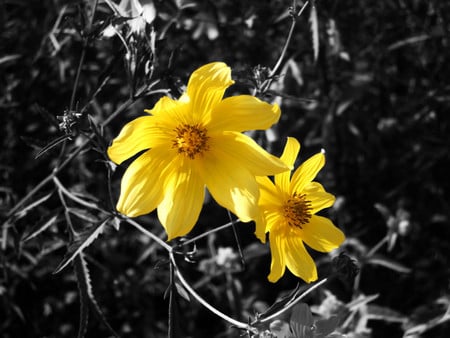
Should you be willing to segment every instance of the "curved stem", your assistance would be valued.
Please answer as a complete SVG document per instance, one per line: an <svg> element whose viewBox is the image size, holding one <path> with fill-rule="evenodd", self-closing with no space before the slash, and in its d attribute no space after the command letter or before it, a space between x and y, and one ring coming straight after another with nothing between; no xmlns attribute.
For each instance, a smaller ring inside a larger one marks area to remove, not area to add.
<svg viewBox="0 0 450 338"><path fill-rule="evenodd" d="M196 300L210 311L219 317L220 317L231 324L237 327L254 333L258 333L258 331L247 323L241 322L234 319L223 313L212 306L199 295L195 291L184 278L177 265L172 251L169 252L170 259L175 269L176 274L178 278L183 286Z"/></svg>
<svg viewBox="0 0 450 338"><path fill-rule="evenodd" d="M290 28L289 33L287 38L280 56L277 62L269 74L269 78L271 78L275 75L278 70L279 66L280 67L286 53L292 37L296 23L297 17L299 17L303 12L307 5L308 5L309 1L306 1L298 13L299 14L292 13L291 17L292 19L292 23ZM294 3L295 5L295 0Z"/></svg>

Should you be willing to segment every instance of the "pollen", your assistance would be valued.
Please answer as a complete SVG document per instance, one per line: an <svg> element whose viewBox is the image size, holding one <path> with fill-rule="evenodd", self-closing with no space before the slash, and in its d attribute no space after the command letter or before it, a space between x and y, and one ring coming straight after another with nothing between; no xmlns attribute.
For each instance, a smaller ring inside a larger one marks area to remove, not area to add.
<svg viewBox="0 0 450 338"><path fill-rule="evenodd" d="M311 212L311 202L305 199L306 194L300 194L294 193L286 202L283 207L283 214L285 219L287 223L290 227L297 227L302 229L302 225L308 223L312 215Z"/></svg>
<svg viewBox="0 0 450 338"><path fill-rule="evenodd" d="M176 135L175 139L173 141L173 148L177 149L179 154L183 154L191 159L195 159L197 156L201 156L205 151L209 150L208 142L209 138L207 135L207 129L199 124L192 125L186 124L181 124L174 130Z"/></svg>

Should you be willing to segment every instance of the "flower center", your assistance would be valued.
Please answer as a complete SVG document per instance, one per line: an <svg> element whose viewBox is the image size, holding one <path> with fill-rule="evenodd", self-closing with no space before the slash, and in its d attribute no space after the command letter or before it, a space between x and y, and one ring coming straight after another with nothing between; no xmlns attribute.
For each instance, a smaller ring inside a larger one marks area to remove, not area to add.
<svg viewBox="0 0 450 338"><path fill-rule="evenodd" d="M197 155L201 155L209 149L208 140L210 139L207 135L207 129L203 127L199 124L191 125L186 124L182 124L175 128L176 137L173 141L173 148L177 148L179 154L183 154L187 156L191 159L194 159Z"/></svg>
<svg viewBox="0 0 450 338"><path fill-rule="evenodd" d="M292 227L298 227L302 230L302 225L308 223L311 217L311 202L305 199L306 195L294 193L292 197L289 198L283 207L283 214L288 225Z"/></svg>

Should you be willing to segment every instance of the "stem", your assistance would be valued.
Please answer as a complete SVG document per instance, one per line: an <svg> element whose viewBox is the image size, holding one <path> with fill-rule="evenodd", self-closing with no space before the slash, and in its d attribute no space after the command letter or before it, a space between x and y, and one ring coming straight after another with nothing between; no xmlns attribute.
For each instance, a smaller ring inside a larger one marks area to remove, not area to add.
<svg viewBox="0 0 450 338"><path fill-rule="evenodd" d="M388 242L388 236L385 236L367 253L366 258L368 258L374 255L384 244Z"/></svg>
<svg viewBox="0 0 450 338"><path fill-rule="evenodd" d="M174 267L172 263L170 265L170 280L169 289L170 287L169 296L169 301L168 322L168 338L174 338L174 327L173 329L174 323L174 301L175 301L174 296L174 292L175 286L174 288L175 283L174 278L175 280Z"/></svg>
<svg viewBox="0 0 450 338"><path fill-rule="evenodd" d="M53 180L56 185L61 193L62 193L70 199L88 208L94 209L103 212L107 213L107 212L96 205L92 203L89 203L71 193L70 191L66 189L57 177L55 177L57 176L53 177Z"/></svg>
<svg viewBox="0 0 450 338"><path fill-rule="evenodd" d="M76 93L78 87L79 79L81 72L82 66L84 62L86 51L88 44L88 38L86 38L83 43L82 51L81 54L76 74L73 88L69 107L69 111L73 111ZM89 31L90 33L93 22L98 2L98 0L95 0L95 1L89 23L87 27L88 33Z"/></svg>
<svg viewBox="0 0 450 338"><path fill-rule="evenodd" d="M132 225L140 231L151 238L159 244L166 250L171 254L173 249L171 249L173 248L161 239L143 227L135 221L134 220L127 217L123 216L123 220Z"/></svg>
<svg viewBox="0 0 450 338"><path fill-rule="evenodd" d="M272 78L276 73L281 65L286 53L292 37L296 23L296 18L300 16L303 12L307 5L308 5L309 1L306 1L305 3L297 14L292 14L291 19L292 17L292 21L288 36L286 40L282 51L280 57L279 57L277 62L269 74L269 78ZM295 2L294 0L294 6L293 6L295 9Z"/></svg>
<svg viewBox="0 0 450 338"><path fill-rule="evenodd" d="M196 241L204 237L206 237L213 233L220 231L229 227L238 222L240 222L240 220L235 220L218 227L205 232L191 239L185 241L180 244L183 245L187 245Z"/></svg>
<svg viewBox="0 0 450 338"><path fill-rule="evenodd" d="M259 332L254 328L248 324L236 320L230 317L218 310L212 306L193 290L191 286L187 282L184 278L179 269L177 265L172 251L169 251L169 255L177 276L184 288L201 304L210 311L219 317L220 317L231 324L237 327L255 333Z"/></svg>
<svg viewBox="0 0 450 338"><path fill-rule="evenodd" d="M271 320L279 316L291 308L310 293L327 282L328 278L323 279L312 286L298 297L298 298L289 303L279 311L269 316L262 319L258 319L254 322L251 324L259 323L263 323Z"/></svg>
<svg viewBox="0 0 450 338"><path fill-rule="evenodd" d="M51 174L46 177L40 182L24 197L9 211L7 215L7 220L3 224L3 226L8 223L10 219L19 208L23 206L23 204L49 182L65 167L86 147L95 135L92 133L76 150L67 157L67 159L54 169ZM130 106L134 101L131 99L129 99L113 112L103 123L99 124L102 127L106 126L115 117ZM152 91L151 94L160 91Z"/></svg>

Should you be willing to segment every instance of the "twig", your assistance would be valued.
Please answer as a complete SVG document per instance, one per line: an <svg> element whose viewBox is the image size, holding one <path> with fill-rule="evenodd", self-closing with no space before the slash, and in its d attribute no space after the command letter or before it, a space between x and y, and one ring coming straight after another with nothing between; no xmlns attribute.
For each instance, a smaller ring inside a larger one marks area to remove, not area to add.
<svg viewBox="0 0 450 338"><path fill-rule="evenodd" d="M230 222L218 227L207 231L195 237L185 241L180 244L180 245L184 246L192 243L204 237L206 237L213 233L220 231L229 227L238 222L239 222L239 220L235 220L235 221Z"/></svg>
<svg viewBox="0 0 450 338"><path fill-rule="evenodd" d="M278 70L279 66L280 67L286 53L292 37L297 20L297 17L301 16L301 15L306 7L309 3L307 0L297 14L293 13L291 14L292 21L288 36L285 42L283 49L277 62L269 74L269 78L271 78L275 75ZM294 11L295 9L296 8L291 9ZM295 2L294 0L294 4L295 6Z"/></svg>
<svg viewBox="0 0 450 338"><path fill-rule="evenodd" d="M177 265L172 251L169 252L170 259L175 269L176 274L179 280L186 290L201 304L210 311L219 317L223 319L233 325L241 329L244 329L255 334L258 333L257 329L246 323L238 321L221 312L211 305L206 301L198 294L196 292L189 284L184 278Z"/></svg>

